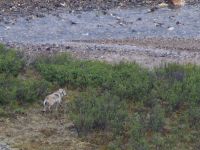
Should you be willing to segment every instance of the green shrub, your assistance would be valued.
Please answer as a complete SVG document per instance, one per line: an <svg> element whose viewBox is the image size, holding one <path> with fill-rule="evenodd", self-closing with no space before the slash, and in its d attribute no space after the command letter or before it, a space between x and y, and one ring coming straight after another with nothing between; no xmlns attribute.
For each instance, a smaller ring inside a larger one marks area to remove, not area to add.
<svg viewBox="0 0 200 150"><path fill-rule="evenodd" d="M184 80L185 76L185 72L184 67L181 66L176 64L169 64L164 67L158 68L155 71L156 76L156 80L154 84L154 87L157 92L157 95L160 100L168 102L173 108L177 108L182 101L183 86L182 81Z"/></svg>
<svg viewBox="0 0 200 150"><path fill-rule="evenodd" d="M200 104L200 91L199 93L200 85L200 67L194 66L192 70L191 71L187 73L187 78L184 80L183 85L183 95L184 99L186 102Z"/></svg>
<svg viewBox="0 0 200 150"><path fill-rule="evenodd" d="M96 87L102 85L107 79L107 75L109 74L110 68L109 70L109 65L105 65L104 63L85 61L82 62L77 60L78 61L67 63L67 65L64 61L63 64L45 64L39 63L37 64L37 68L41 73L47 80L52 82L56 82L62 86L62 85L66 85L70 87L82 89L92 86L92 87Z"/></svg>
<svg viewBox="0 0 200 150"><path fill-rule="evenodd" d="M121 137L116 137L114 141L110 142L108 145L108 150L122 150L123 148L122 149L123 145L123 142L122 144L123 138Z"/></svg>
<svg viewBox="0 0 200 150"><path fill-rule="evenodd" d="M183 80L186 76L186 66L173 63L174 64L167 64L163 67L156 68L155 71L156 75L158 79L166 80L172 83L176 81L183 81Z"/></svg>
<svg viewBox="0 0 200 150"><path fill-rule="evenodd" d="M200 68L196 66L192 65L186 65L170 64L164 67L158 68L155 70L156 78L154 85L154 90L157 91L157 98L170 104L170 106L174 109L180 108L181 105L186 102L193 103L199 103L200 101L200 95L198 91L200 87Z"/></svg>
<svg viewBox="0 0 200 150"><path fill-rule="evenodd" d="M17 76L22 69L23 68L23 64L24 64L20 56L16 51L8 49L7 50L4 46L0 45L0 73L4 73L10 75Z"/></svg>
<svg viewBox="0 0 200 150"><path fill-rule="evenodd" d="M128 146L128 150L148 150L149 148L148 144L145 138L145 129L143 125L141 124L140 117L137 113L136 116L135 114L131 121L131 126L129 132L130 139L129 140Z"/></svg>
<svg viewBox="0 0 200 150"><path fill-rule="evenodd" d="M164 140L164 139L160 133L155 133L157 134L154 134L152 138L152 142L155 147L155 149L159 149L157 150L162 149L162 150L165 149Z"/></svg>
<svg viewBox="0 0 200 150"><path fill-rule="evenodd" d="M4 74L0 74L0 104L3 105L10 104L14 101L18 102L22 104L40 100L47 94L49 87L51 87L51 84L46 81L42 80L32 80L34 79L21 80L17 78L10 76L8 76Z"/></svg>
<svg viewBox="0 0 200 150"><path fill-rule="evenodd" d="M164 120L165 116L164 115L164 111L161 107L161 106L157 104L157 106L156 104L152 110L151 115L150 113L150 118L148 127L152 130L155 131L159 131L163 128L164 124Z"/></svg>
<svg viewBox="0 0 200 150"><path fill-rule="evenodd" d="M147 70L141 68L139 65L130 63L122 63L115 66L114 65L112 80L113 80L111 92L116 95L123 99L133 99L137 101L141 101L146 100L146 98L150 92L150 91L152 87L152 83L150 77L150 76Z"/></svg>
<svg viewBox="0 0 200 150"><path fill-rule="evenodd" d="M44 80L39 80L41 81L35 80L28 79L30 80L26 80L18 84L16 90L16 100L22 104L24 103L28 103L37 101L42 100L40 99L45 97L48 92L49 87L51 87L51 84Z"/></svg>
<svg viewBox="0 0 200 150"><path fill-rule="evenodd" d="M190 127L198 130L200 129L200 107L198 106L191 106L188 112L188 120Z"/></svg>
<svg viewBox="0 0 200 150"><path fill-rule="evenodd" d="M70 115L76 126L79 133L86 133L94 129L110 129L117 134L120 134L123 130L123 126L125 121L127 117L127 113L125 107L125 105L120 101L118 97L110 95L109 93L103 93L99 95L94 90L87 92L80 95L80 96L76 97L74 101L72 101L69 107L70 111Z"/></svg>
<svg viewBox="0 0 200 150"><path fill-rule="evenodd" d="M18 82L16 78L9 76L8 76L5 74L0 74L0 104L3 105L11 103L9 102L15 99L15 90L18 84Z"/></svg>
<svg viewBox="0 0 200 150"><path fill-rule="evenodd" d="M152 83L149 75L147 70L140 67L136 64L121 63L117 65L113 65L95 61L82 61L69 58L67 55L65 60L63 56L58 57L52 58L53 60L45 61L40 61L36 62L36 68L42 75L45 79L51 82L55 82L61 85L61 86L66 85L70 87L81 89L85 89L89 87L99 88L103 91L108 91L115 95L119 96L121 99L125 99L144 100L150 92L152 87ZM63 63L60 63L62 59ZM60 60L58 62L55 60Z"/></svg>
<svg viewBox="0 0 200 150"><path fill-rule="evenodd" d="M4 117L8 116L8 114L1 106L0 108L0 117Z"/></svg>

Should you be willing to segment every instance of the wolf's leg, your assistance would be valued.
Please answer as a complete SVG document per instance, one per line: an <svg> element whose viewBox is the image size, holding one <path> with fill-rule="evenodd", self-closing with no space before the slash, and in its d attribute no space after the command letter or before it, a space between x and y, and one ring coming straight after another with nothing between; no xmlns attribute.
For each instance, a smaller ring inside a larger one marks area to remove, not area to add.
<svg viewBox="0 0 200 150"><path fill-rule="evenodd" d="M44 106L43 111L44 112L46 112L46 106Z"/></svg>
<svg viewBox="0 0 200 150"><path fill-rule="evenodd" d="M55 108L57 113L58 109L58 104L57 102L55 107L57 108Z"/></svg>
<svg viewBox="0 0 200 150"><path fill-rule="evenodd" d="M49 104L48 109L50 113L51 111L51 106Z"/></svg>

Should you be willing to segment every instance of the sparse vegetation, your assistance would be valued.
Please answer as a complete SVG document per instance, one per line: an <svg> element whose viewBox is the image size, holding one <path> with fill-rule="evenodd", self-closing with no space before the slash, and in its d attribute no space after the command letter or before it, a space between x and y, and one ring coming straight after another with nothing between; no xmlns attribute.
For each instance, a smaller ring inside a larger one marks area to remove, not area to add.
<svg viewBox="0 0 200 150"><path fill-rule="evenodd" d="M27 78L27 79L20 76L18 75L23 73L26 68L24 68L24 62L21 56L23 56L22 55L13 50L7 49L3 46L1 44L0 49L0 100L0 105L4 106L8 106L8 105L12 106L16 106L16 111L21 111L22 109L18 106L32 102L35 102L41 100L41 98L45 96L48 91L48 89L51 85L50 83L42 79L41 80L37 80L33 78ZM1 114L3 114L3 111L1 111Z"/></svg>
<svg viewBox="0 0 200 150"><path fill-rule="evenodd" d="M71 103L70 107L71 117L73 119L77 129L79 133L88 133L89 131L100 130L107 130L112 131L118 134L120 134L124 129L123 130L127 117L127 111L126 111L124 102L120 101L119 97L114 96L109 93L98 94L97 92L93 90L89 90L89 91L83 93L79 96L75 98L75 100Z"/></svg>
<svg viewBox="0 0 200 150"><path fill-rule="evenodd" d="M96 61L76 60L66 54L50 57L38 59L32 67L40 76L38 81L34 76L30 76L23 78L26 69L23 62L16 52L1 47L0 53L0 106L0 116L6 116L5 109L14 108L14 112L19 114L25 111L21 106L30 103L37 102L43 98L49 90L59 85L75 91L79 93L71 99L68 105L68 111L72 120L74 123L79 135L85 136L95 132L108 132L111 136L105 145L107 149L117 149L121 150L126 149L134 150L157 149L170 149L173 147L188 149L186 143L190 143L190 146L195 148L198 147L198 139L200 131L199 125L200 103L200 95L198 90L200 89L200 67L193 65L185 65L171 64L151 70L145 69L134 63L122 63L114 65ZM182 139L176 137L181 135Z"/></svg>
<svg viewBox="0 0 200 150"><path fill-rule="evenodd" d="M0 73L5 73L6 75L10 75L17 76L19 73L23 68L23 62L20 56L20 54L13 50L8 49L6 48L2 45L0 45Z"/></svg>
<svg viewBox="0 0 200 150"><path fill-rule="evenodd" d="M165 116L163 108L161 108L161 106L157 104L158 105L155 105L152 109L150 116L149 124L148 126L151 130L156 131L161 131L164 125L164 120Z"/></svg>
<svg viewBox="0 0 200 150"><path fill-rule="evenodd" d="M140 101L145 100L152 87L152 83L150 79L150 75L149 75L147 70L142 68L138 64L121 63L117 65L106 64L106 63L95 61L87 61L75 60L71 59L68 55L64 55L59 57L59 56L42 60L40 59L37 63L36 61L36 66L37 70L41 73L44 78L50 82L55 82L61 86L65 85L65 86L83 90L89 87L92 88L98 88L103 92L107 91L114 95L119 96L123 100L127 100Z"/></svg>

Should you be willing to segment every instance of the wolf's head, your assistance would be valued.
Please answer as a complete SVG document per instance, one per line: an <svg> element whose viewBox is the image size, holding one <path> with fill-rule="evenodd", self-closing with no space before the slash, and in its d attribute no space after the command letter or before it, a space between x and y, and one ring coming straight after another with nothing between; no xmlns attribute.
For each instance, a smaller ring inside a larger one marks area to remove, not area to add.
<svg viewBox="0 0 200 150"><path fill-rule="evenodd" d="M60 94L62 97L66 95L66 91L64 89L60 89L58 90Z"/></svg>

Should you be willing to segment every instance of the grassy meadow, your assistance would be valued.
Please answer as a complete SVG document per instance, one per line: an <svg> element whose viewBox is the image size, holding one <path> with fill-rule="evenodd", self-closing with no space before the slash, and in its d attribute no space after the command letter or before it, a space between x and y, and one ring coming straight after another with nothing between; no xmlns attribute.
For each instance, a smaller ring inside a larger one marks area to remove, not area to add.
<svg viewBox="0 0 200 150"><path fill-rule="evenodd" d="M7 117L11 114L21 114L24 110L25 106L30 106L34 103L41 103L45 96L60 87L68 89L77 93L70 101L67 106L70 117L73 122L80 137L93 143L99 145L102 150L144 150L153 149L167 150L180 149L184 150L200 148L200 66L188 64L187 65L171 64L149 70L134 63L129 63L109 64L104 62L84 60L78 60L72 57L68 54L62 54L54 56L48 56L39 58L29 66L24 65L27 63L23 60L23 54L14 51L1 46L0 51L0 117ZM94 135L96 138L89 138Z"/></svg>

